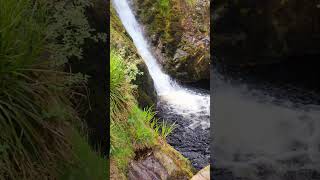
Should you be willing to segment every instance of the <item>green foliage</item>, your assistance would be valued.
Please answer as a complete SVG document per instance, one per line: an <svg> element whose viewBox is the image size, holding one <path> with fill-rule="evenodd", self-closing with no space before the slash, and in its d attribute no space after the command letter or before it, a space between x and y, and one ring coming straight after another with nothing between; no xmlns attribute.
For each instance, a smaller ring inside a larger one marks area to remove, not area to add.
<svg viewBox="0 0 320 180"><path fill-rule="evenodd" d="M165 139L175 128L175 124L170 124L164 121L161 123L161 136Z"/></svg>
<svg viewBox="0 0 320 180"><path fill-rule="evenodd" d="M58 67L66 62L66 58L73 56L80 57L83 40L88 37L91 32L84 17L84 9L85 5L75 0L61 7L59 13L53 8L66 1L49 2L42 0L0 0L0 127L0 179L39 179L56 177L57 162L71 163L73 157L71 153L71 144L66 132L71 124L76 126L80 125L78 117L73 105L81 94L75 92L74 89L84 87L86 77L81 74L74 74L61 72ZM52 11L58 14L51 16ZM81 32L71 30L76 29Z"/></svg>
<svg viewBox="0 0 320 180"><path fill-rule="evenodd" d="M48 24L46 32L46 39L51 42L47 45L47 49L50 55L50 59L53 60L52 65L57 66L65 64L69 58L74 57L78 59L82 59L82 45L86 39L92 39L96 41L101 40L105 40L105 34L96 33L94 36L95 30L91 28L85 14L85 9L92 5L91 1L83 0L73 0L69 1L63 0L58 0L56 1L48 1L44 4L47 8L47 22Z"/></svg>
<svg viewBox="0 0 320 180"><path fill-rule="evenodd" d="M155 117L156 113L153 109L152 107L144 108L146 109L142 110L137 106L134 106L130 115L129 118L128 122L132 125L137 133L136 132L137 137L135 138L139 141L144 143L144 145L149 146L154 145L156 139L158 135L165 139L174 129L175 128L175 124L170 124L164 121L160 122L159 123L159 119Z"/></svg>
<svg viewBox="0 0 320 180"><path fill-rule="evenodd" d="M79 180L100 180L109 178L108 171L108 164L107 159L101 157L94 151L91 148L88 144L88 140L80 135L75 129L70 132L72 133L71 138L71 143L73 148L72 150L76 158L72 165L66 166L62 164L59 170L60 170L61 174L59 180L70 180L74 179Z"/></svg>
<svg viewBox="0 0 320 180"><path fill-rule="evenodd" d="M134 150L129 132L125 124L116 123L112 121L110 123L110 133L111 145L110 154L112 158L116 161L118 168L122 170L123 171L125 171L130 159L133 158L134 154Z"/></svg>
<svg viewBox="0 0 320 180"><path fill-rule="evenodd" d="M186 0L187 4L190 6L194 6L196 4L197 0Z"/></svg>
<svg viewBox="0 0 320 180"><path fill-rule="evenodd" d="M0 12L0 39L1 37L0 46L0 59L1 57L0 65L0 77L4 77L8 73L16 70L19 68L24 68L31 65L35 63L39 63L39 60L37 58L44 49L44 44L45 40L44 38L45 20L39 16L45 13L43 9L41 9L34 11L37 7L38 3L32 5L31 1L19 1L19 3L15 0L0 0L1 11Z"/></svg>
<svg viewBox="0 0 320 180"><path fill-rule="evenodd" d="M173 129L173 124L171 127L166 123L158 123L158 119L154 117L157 114L153 111L152 107L142 110L136 105L136 101L134 97L134 90L131 85L131 83L139 72L135 65L124 60L121 56L119 51L112 49L110 53L110 115L111 119L110 124L110 129L111 147L110 152L111 158L115 161L118 168L123 172L125 172L129 162L134 156L134 151L137 149L141 149L147 147L151 147L156 144L158 136L166 137Z"/></svg>
<svg viewBox="0 0 320 180"><path fill-rule="evenodd" d="M134 99L132 95L133 91L131 85L130 87L130 82L127 77L126 71L126 67L121 57L113 50L111 50L110 55L110 110L110 116L112 121L117 121L125 119L130 111L134 102Z"/></svg>
<svg viewBox="0 0 320 180"><path fill-rule="evenodd" d="M132 82L136 80L137 75L141 75L144 72L140 72L136 65L142 61L140 57L137 53L136 47L135 46L132 40L129 35L124 33L125 31L120 20L116 15L116 11L112 8L110 9L111 13L111 17L110 36L112 40L110 43L111 49L116 49L117 53L116 54L120 57L121 57L123 62L126 66L124 70L128 81L131 83L132 87L132 88L136 88L136 86L132 84Z"/></svg>
<svg viewBox="0 0 320 180"><path fill-rule="evenodd" d="M156 137L157 134L149 127L147 123L151 121L154 117L155 113L151 111L144 111L139 108L140 107L134 106L130 114L128 121L130 126L134 128L132 132L133 136L133 141L134 139L136 145L140 147L142 146L145 147L150 147L150 146L155 144Z"/></svg>
<svg viewBox="0 0 320 180"><path fill-rule="evenodd" d="M160 0L159 3L159 5L160 13L165 16L168 15L170 8L170 1L168 0Z"/></svg>
<svg viewBox="0 0 320 180"><path fill-rule="evenodd" d="M126 122L131 110L134 105L135 101L133 97L133 90L130 84L130 77L128 79L127 68L122 58L118 53L118 52L112 49L110 53L110 116L110 136L111 144L110 155L115 161L119 169L123 170L124 172L130 159L134 154L134 149L133 151L131 136L128 130L128 127Z"/></svg>
<svg viewBox="0 0 320 180"><path fill-rule="evenodd" d="M151 128L159 135L164 139L174 130L175 126L175 124L170 124L164 121L164 119L161 123L158 121L160 120L155 117L156 113L153 111L152 107L148 107L150 108L145 108L143 112L141 113L143 114L145 118L142 118L145 122Z"/></svg>
<svg viewBox="0 0 320 180"><path fill-rule="evenodd" d="M158 39L160 39L164 47L166 54L173 57L175 51L178 46L183 34L184 29L182 26L182 24L185 14L182 14L181 8L183 8L181 1L171 0L161 0L157 1L149 0L135 0L135 4L139 4L137 12L139 19L142 23L146 25L148 36L150 37L154 36Z"/></svg>

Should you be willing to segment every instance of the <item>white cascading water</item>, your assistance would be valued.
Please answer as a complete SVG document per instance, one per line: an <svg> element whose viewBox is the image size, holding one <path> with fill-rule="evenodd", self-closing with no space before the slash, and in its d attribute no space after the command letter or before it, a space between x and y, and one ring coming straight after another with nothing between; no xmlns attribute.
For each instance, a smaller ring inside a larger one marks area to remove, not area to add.
<svg viewBox="0 0 320 180"><path fill-rule="evenodd" d="M127 0L113 0L113 5L120 19L126 30L133 40L139 54L142 58L147 66L150 74L154 82L155 88L160 99L167 102L168 105L172 107L172 111L179 114L187 117L193 115L192 117L197 114L205 115L209 115L210 111L209 102L210 104L210 96L207 94L203 94L192 91L182 87L178 85L175 81L170 78L170 76L164 73L161 68L157 61L151 52L147 42L143 35L141 27L137 21L129 5ZM205 120L197 118L192 118L193 124L189 127L194 128L200 125L203 128L209 128L210 123L208 118Z"/></svg>
<svg viewBox="0 0 320 180"><path fill-rule="evenodd" d="M214 150L216 158L215 162L221 166L227 166L238 176L253 179L260 179L259 174L259 167L265 167L272 175L267 180L281 180L279 174L283 174L289 170L306 169L320 169L320 106L312 104L298 105L289 100L283 100L279 103L273 103L275 99L271 96L266 95L264 91L249 89L247 85L241 83L236 85L223 78L222 79L217 72L214 81L215 92L213 97L214 111Z"/></svg>

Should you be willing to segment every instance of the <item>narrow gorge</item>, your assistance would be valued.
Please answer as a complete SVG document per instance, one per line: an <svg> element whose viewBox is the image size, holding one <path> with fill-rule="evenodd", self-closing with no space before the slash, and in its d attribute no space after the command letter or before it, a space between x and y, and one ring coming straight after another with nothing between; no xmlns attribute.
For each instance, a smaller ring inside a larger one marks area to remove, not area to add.
<svg viewBox="0 0 320 180"><path fill-rule="evenodd" d="M149 1L149 6L153 6L158 8L159 12L154 14L154 18L152 22L156 21L156 17L161 15L169 30L166 32L157 32L162 30L161 24L155 25L156 31L150 31L152 25L143 23L144 16L141 13L148 11L145 3L139 4L139 1L112 1L111 14L113 13L111 27L111 32L114 32L114 37L111 33L111 44L125 60L124 61L129 64L137 61L136 66L141 73L137 73L132 83L137 84L137 100L141 108L150 108L156 112L155 118L159 120L150 121L161 124L160 131L155 125L155 131L159 131L162 136L165 134L164 141L158 141L160 146L167 147L166 143L172 146L177 152L175 157L180 157L191 163L190 170L194 173L209 165L210 153L209 143L210 117L209 72L209 23L202 26L202 31L198 30L200 24L208 22L195 21L196 24L189 24L189 28L199 32L192 37L190 33L190 29L174 29L173 32L180 31L177 39L172 39L167 36L175 36L172 32L173 24L178 22L179 26L190 20L189 16L194 15L201 17L206 17L194 11L181 17L182 11L205 5L209 11L209 5L207 1L185 1ZM169 167L169 172L158 172L154 169L150 169L151 165L160 169L168 169L163 161L173 161L164 157L172 155L165 150L157 150L156 146L150 146L134 150L135 156L133 162L132 159L127 167L127 174L129 179L138 179L143 176L162 179L167 179L168 175L172 178L170 172L175 171L176 167L181 168L178 162L174 167ZM179 179L188 179L192 177L181 176L178 169L174 176ZM153 33L158 34L158 40L155 41ZM160 46L155 44L165 41L169 40ZM175 7L182 8L178 11L174 7L170 7L173 3ZM170 133L166 133L166 129L170 129ZM198 8L196 9L201 12L202 10ZM168 34L163 37L163 33ZM176 47L171 45L176 43ZM152 122L150 127L154 127ZM204 169L208 172L209 168ZM177 63L175 66L171 63ZM180 19L172 20L179 17ZM173 156L170 157L175 161Z"/></svg>

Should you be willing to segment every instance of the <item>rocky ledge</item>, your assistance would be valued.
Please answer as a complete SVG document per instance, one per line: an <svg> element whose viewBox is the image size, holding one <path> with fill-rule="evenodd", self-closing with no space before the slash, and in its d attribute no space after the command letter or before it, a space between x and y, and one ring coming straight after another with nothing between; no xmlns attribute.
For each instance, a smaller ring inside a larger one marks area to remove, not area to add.
<svg viewBox="0 0 320 180"><path fill-rule="evenodd" d="M209 8L210 4L210 0L200 0L186 1L174 0L168 1L168 5L157 0L133 0L132 6L135 9L136 15L142 26L144 26L146 37L148 37L157 59L163 66L165 71L173 77L181 82L194 82L205 79L209 80L210 58L210 35L210 13Z"/></svg>

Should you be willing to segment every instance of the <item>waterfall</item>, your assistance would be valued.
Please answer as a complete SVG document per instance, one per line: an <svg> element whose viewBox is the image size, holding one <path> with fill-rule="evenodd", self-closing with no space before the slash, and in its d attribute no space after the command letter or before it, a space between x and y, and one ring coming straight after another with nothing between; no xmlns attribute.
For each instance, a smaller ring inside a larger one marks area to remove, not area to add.
<svg viewBox="0 0 320 180"><path fill-rule="evenodd" d="M173 91L178 88L167 74L164 73L149 49L148 44L146 40L143 35L141 28L129 6L127 0L113 0L113 4L126 30L133 40L139 54L142 58L147 66L150 74L154 82L156 90L158 94L165 94Z"/></svg>
<svg viewBox="0 0 320 180"><path fill-rule="evenodd" d="M166 74L162 71L161 67L151 52L146 39L144 37L141 27L137 21L131 9L127 0L113 0L113 5L123 25L128 33L131 37L139 54L142 58L147 66L149 72L154 82L155 88L160 99L162 101L166 103L166 106L170 106L171 111L184 116L192 120L193 122L191 127L195 128L196 126L200 125L204 128L209 128L209 120L210 102L210 98L209 94L205 94L194 91L183 87L178 85L170 76ZM206 118L199 118L199 116L206 116Z"/></svg>
<svg viewBox="0 0 320 180"><path fill-rule="evenodd" d="M255 171L257 167L266 167L268 172L275 176L293 169L314 168L319 169L320 165L320 154L319 150L320 140L320 106L315 104L306 104L293 102L289 99L279 99L272 96L265 90L250 88L250 85L240 80L233 80L215 72L215 77L212 81L215 91L213 96L214 112L214 120L214 150L217 164L228 167L233 170L236 175L244 178L249 176L253 179L259 179L258 171ZM272 179L279 179L274 176Z"/></svg>

